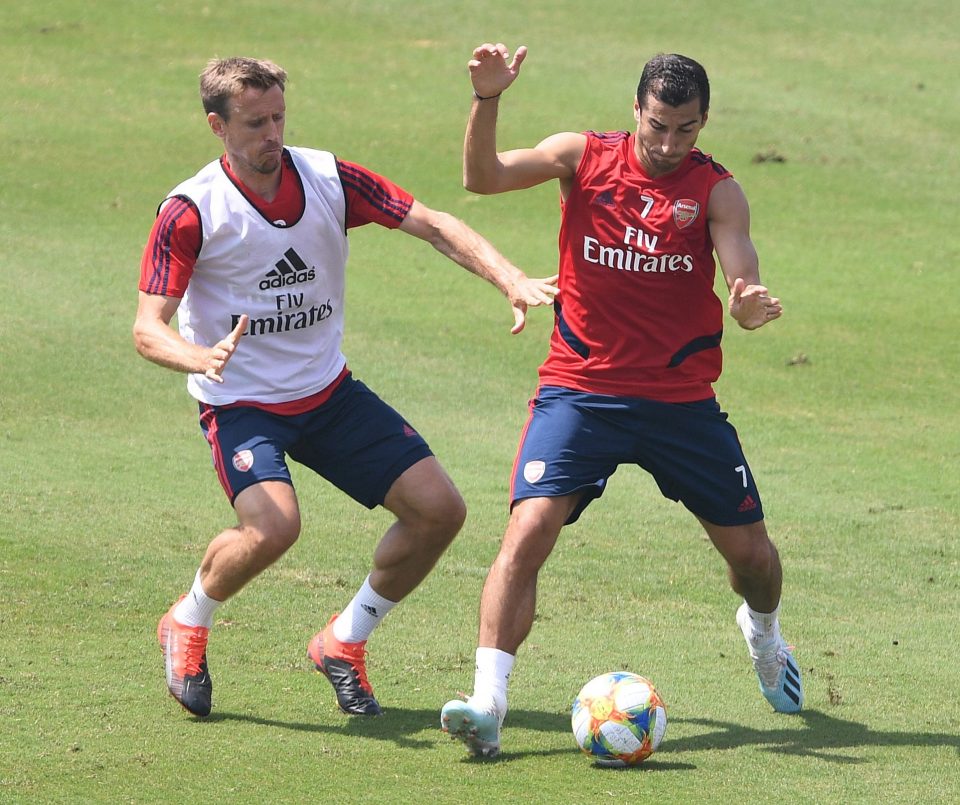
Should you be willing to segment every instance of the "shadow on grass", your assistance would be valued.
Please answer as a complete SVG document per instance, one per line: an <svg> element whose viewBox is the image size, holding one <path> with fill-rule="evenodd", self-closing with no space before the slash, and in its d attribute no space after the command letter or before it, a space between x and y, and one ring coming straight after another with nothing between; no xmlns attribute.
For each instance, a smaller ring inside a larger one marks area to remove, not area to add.
<svg viewBox="0 0 960 805"><path fill-rule="evenodd" d="M766 751L787 755L812 757L839 764L857 764L869 761L836 751L864 747L953 747L960 757L960 735L955 734L900 730L875 730L861 723L840 719L816 710L806 710L795 716L771 716L776 719L784 719L782 729L752 729L736 723L708 719L682 718L673 719L671 723L709 727L711 731L664 744L657 757L698 751L734 749L745 746L760 746ZM796 729L798 720L804 728Z"/></svg>
<svg viewBox="0 0 960 805"><path fill-rule="evenodd" d="M311 722L304 721L296 722L277 720L254 715L217 711L206 718L196 720L205 724L214 724L222 722L240 722L302 732L367 738L393 742L397 747L420 749L435 747L438 738L444 737L440 731L440 707L430 710L398 708L387 708L383 716L375 717L349 716L335 711L329 718L322 716ZM570 732L569 716L522 710L510 710L509 723L514 727L545 732ZM515 757L560 754L564 754L571 750L551 749L516 753ZM514 757L512 753L493 762L500 762ZM421 737L427 731L427 737Z"/></svg>
<svg viewBox="0 0 960 805"><path fill-rule="evenodd" d="M870 761L837 751L865 747L953 747L960 756L960 735L902 730L875 730L863 724L845 720L814 710L808 710L796 716L770 716L782 726L767 729L755 729L733 722L691 718L675 718L670 722L675 728L679 725L706 727L709 731L696 735L670 740L670 733L654 760L637 767L644 772L689 770L697 767L680 759L684 753L725 750L755 746L767 751L786 755L810 757L837 764L856 764ZM352 717L332 712L332 719L321 717L314 721L284 721L240 713L216 712L202 721L206 724L238 722L300 732L366 738L391 742L400 748L421 749L434 748L440 735L438 710L391 708L381 717ZM539 749L510 746L509 735L510 728L552 733L570 733L570 724L568 715L525 710L511 710L507 722L507 743L504 754L494 760L477 760L464 755L462 761L468 763L504 763L523 758L562 755L576 750L571 741L570 748ZM603 769L615 773L623 770Z"/></svg>

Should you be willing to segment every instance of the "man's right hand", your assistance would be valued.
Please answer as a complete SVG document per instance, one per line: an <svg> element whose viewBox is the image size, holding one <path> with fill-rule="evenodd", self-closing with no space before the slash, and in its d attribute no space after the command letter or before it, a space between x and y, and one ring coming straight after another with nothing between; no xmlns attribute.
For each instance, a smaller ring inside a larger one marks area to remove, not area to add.
<svg viewBox="0 0 960 805"><path fill-rule="evenodd" d="M223 371L236 349L249 321L247 314L242 314L234 330L211 348L207 360L207 367L203 375L208 379L218 383L223 383Z"/></svg>
<svg viewBox="0 0 960 805"><path fill-rule="evenodd" d="M505 45L501 43L495 44L486 43L474 49L473 58L467 63L475 94L483 98L491 98L497 96L512 84L519 74L520 67L527 54L527 46L519 46L512 60L508 63L510 55Z"/></svg>

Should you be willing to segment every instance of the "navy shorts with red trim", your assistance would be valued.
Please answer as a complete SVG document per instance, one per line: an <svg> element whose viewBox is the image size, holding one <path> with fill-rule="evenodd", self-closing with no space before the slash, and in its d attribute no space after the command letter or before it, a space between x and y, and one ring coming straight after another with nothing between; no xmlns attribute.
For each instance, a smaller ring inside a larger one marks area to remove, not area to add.
<svg viewBox="0 0 960 805"><path fill-rule="evenodd" d="M425 441L404 418L361 382L347 374L326 401L308 412L292 415L282 415L252 406L238 405L219 407L200 403L200 425L212 451L213 463L222 487L232 503L240 492L253 484L275 479L293 485L286 457L308 467L363 505L371 509L382 504L389 489L405 470L433 453Z"/></svg>
<svg viewBox="0 0 960 805"><path fill-rule="evenodd" d="M511 486L511 505L524 498L561 496L581 492L583 497L567 522L575 522L592 500L602 495L609 478L621 464L636 464L651 474L665 497L682 503L692 513L710 523L722 526L744 525L764 519L760 496L735 430L715 399L684 403L669 403L637 398L593 394L544 385L531 403L530 417L522 434Z"/></svg>

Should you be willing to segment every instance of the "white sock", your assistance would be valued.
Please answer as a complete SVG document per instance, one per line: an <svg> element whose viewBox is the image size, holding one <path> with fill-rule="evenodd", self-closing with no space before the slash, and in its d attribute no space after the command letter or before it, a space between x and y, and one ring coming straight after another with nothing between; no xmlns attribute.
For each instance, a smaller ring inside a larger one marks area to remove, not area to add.
<svg viewBox="0 0 960 805"><path fill-rule="evenodd" d="M213 624L213 616L216 609L222 602L209 597L204 591L201 581L200 571L198 568L193 585L190 591L174 610L173 614L176 621L184 626L211 628Z"/></svg>
<svg viewBox="0 0 960 805"><path fill-rule="evenodd" d="M743 629L745 637L752 647L759 648L779 643L781 638L778 617L780 607L779 603L771 613L762 613L754 610L747 604L747 613L749 617L747 628Z"/></svg>
<svg viewBox="0 0 960 805"><path fill-rule="evenodd" d="M492 647L477 647L476 652L476 659L474 692L469 701L473 705L482 710L494 710L502 720L507 710L507 687L516 656Z"/></svg>
<svg viewBox="0 0 960 805"><path fill-rule="evenodd" d="M333 634L336 639L345 643L359 643L365 641L396 604L375 592L370 585L369 575L355 596L333 623Z"/></svg>

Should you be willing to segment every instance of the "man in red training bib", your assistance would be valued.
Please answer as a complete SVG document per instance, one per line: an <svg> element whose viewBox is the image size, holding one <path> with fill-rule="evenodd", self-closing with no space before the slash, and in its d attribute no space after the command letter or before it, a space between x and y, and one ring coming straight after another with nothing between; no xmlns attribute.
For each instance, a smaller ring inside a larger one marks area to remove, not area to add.
<svg viewBox="0 0 960 805"><path fill-rule="evenodd" d="M765 698L780 712L799 712L803 699L799 668L780 634L778 620L782 576L778 554L765 529L760 496L735 431L715 399L712 385L720 375L724 307L714 292L715 253L729 289L728 312L740 326L751 331L780 317L783 308L760 282L757 254L750 237L748 203L729 171L694 146L709 114L709 82L701 64L678 54L656 56L645 65L634 102L635 131L558 133L529 148L497 152L496 131L499 97L516 79L528 51L521 46L512 58L503 44L477 47L468 65L475 93L464 144L464 186L483 195L560 182L559 286L549 353L539 371L539 384L520 442L511 485L511 514L501 547L482 592L474 694L466 701L449 701L441 713L442 729L463 741L474 756L495 756L500 751L500 730L507 707L507 683L517 651L532 627L538 574L565 524L574 523L621 463L638 464L653 476L664 496L680 502L695 515L728 565L732 587L744 600L737 613Z"/></svg>

